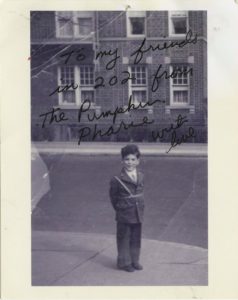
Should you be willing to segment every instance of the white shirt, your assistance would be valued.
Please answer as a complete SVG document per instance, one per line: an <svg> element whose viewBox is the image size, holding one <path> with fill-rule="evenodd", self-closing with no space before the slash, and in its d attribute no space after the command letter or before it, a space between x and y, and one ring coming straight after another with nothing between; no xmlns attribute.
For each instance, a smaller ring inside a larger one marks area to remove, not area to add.
<svg viewBox="0 0 238 300"><path fill-rule="evenodd" d="M135 182L137 182L137 173L136 169L132 171L126 171L126 172L131 179Z"/></svg>

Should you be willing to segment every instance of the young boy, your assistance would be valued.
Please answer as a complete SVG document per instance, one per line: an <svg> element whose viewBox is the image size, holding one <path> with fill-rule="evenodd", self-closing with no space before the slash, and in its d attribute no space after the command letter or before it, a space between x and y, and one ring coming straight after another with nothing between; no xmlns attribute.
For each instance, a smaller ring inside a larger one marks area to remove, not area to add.
<svg viewBox="0 0 238 300"><path fill-rule="evenodd" d="M111 202L116 213L117 229L117 248L118 252L117 265L119 269L129 272L133 272L135 270L142 270L143 268L139 262L141 243L141 233L144 210L144 206L143 189L144 185L143 174L137 170L140 160L140 152L137 146L138 145L130 144L121 149L122 162L123 166L120 176L115 176L111 179L110 186L110 194Z"/></svg>

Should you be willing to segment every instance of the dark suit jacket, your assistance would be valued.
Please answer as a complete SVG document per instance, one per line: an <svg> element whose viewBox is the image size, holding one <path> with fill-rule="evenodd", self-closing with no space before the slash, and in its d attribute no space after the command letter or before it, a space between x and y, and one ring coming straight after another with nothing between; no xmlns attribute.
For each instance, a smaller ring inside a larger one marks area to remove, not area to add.
<svg viewBox="0 0 238 300"><path fill-rule="evenodd" d="M111 180L110 185L110 197L112 205L116 212L116 221L124 223L140 223L143 221L144 209L144 198L143 194L144 184L144 178L143 173L137 170L137 184L132 180L123 169L118 177L127 187L133 195L139 195L134 197L130 197L128 192L118 180L114 176Z"/></svg>

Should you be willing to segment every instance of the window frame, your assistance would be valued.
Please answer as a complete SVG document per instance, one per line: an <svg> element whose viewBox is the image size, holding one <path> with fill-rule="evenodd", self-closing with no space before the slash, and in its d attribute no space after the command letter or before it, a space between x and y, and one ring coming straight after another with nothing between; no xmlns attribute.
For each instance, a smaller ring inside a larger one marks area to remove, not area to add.
<svg viewBox="0 0 238 300"><path fill-rule="evenodd" d="M92 36L93 28L93 12L79 12L71 11L73 12L63 11L56 11L55 14L56 33L56 37L59 38L88 38ZM64 13L69 13L67 14L71 15L72 21L72 35L65 35L63 37L60 33L59 19L59 15L63 14L61 15L62 18ZM88 34L82 35L84 34L80 34L79 29L78 19L87 19L85 18L91 19L91 32Z"/></svg>
<svg viewBox="0 0 238 300"><path fill-rule="evenodd" d="M72 19L73 15L72 12L62 11L57 11L55 12L55 16L56 32L56 37L59 38L72 38L74 36L74 27L72 23L72 32L73 34L71 35L61 35L60 28L61 28L60 25L59 17L63 17L63 13L69 13L69 14Z"/></svg>
<svg viewBox="0 0 238 300"><path fill-rule="evenodd" d="M93 15L89 16L85 15L86 16L80 15L79 15L76 13L73 18L74 20L74 37L90 37L92 32L93 32ZM80 19L90 19L91 21L91 32L88 34L80 34L79 18Z"/></svg>
<svg viewBox="0 0 238 300"><path fill-rule="evenodd" d="M148 103L148 70L146 65L132 65L128 66L128 72L130 73L130 77L132 77L132 68L139 68L144 67L145 69L145 77L146 81L145 84L132 84L132 78L129 82L128 87L128 98L129 100L131 96L132 98L132 103L136 105L140 104L138 103L145 104L147 101ZM133 91L145 91L146 95L146 97L145 101L141 102L134 102L133 99Z"/></svg>
<svg viewBox="0 0 238 300"><path fill-rule="evenodd" d="M169 31L169 36L174 37L185 37L189 29L189 15L187 9L186 11L182 11L178 10L179 11L169 11L168 23ZM184 33L174 33L173 30L174 27L172 19L173 17L177 12L177 15L180 11L181 16L177 16L183 18L185 17L186 19L186 32ZM184 14L184 16L181 15Z"/></svg>
<svg viewBox="0 0 238 300"><path fill-rule="evenodd" d="M170 106L175 107L186 107L190 106L190 73L188 73L187 76L187 84L175 84L173 83L174 77L171 77L170 80ZM188 102L183 102L179 103L174 101L174 91L187 91L188 95L187 96ZM188 69L189 65L187 64L174 64L169 66L170 72L171 75L174 69L172 68L180 66L183 67L187 67Z"/></svg>
<svg viewBox="0 0 238 300"><path fill-rule="evenodd" d="M93 93L93 100L91 103L91 107L93 107L96 105L95 90L94 86L95 78L95 69L94 65L81 65L79 66L75 65L71 65L74 69L74 85L78 85L76 89L70 88L69 87L68 91L74 91L75 93L75 102L73 103L68 103L63 101L63 92L59 93L58 94L58 102L59 106L70 107L77 107L81 105L82 103L82 92L85 91L92 91ZM81 85L80 68L84 68L85 67L91 67L93 68L92 73L93 75L92 84L85 84ZM62 68L67 67L72 67L69 65L65 66L58 66L57 68L57 72L58 86L66 86L61 84L61 77L62 79L61 72Z"/></svg>
<svg viewBox="0 0 238 300"><path fill-rule="evenodd" d="M126 17L127 31L127 37L140 37L142 38L146 37L146 11L127 11ZM132 27L131 23L130 18L144 18L144 33L142 34L132 34Z"/></svg>

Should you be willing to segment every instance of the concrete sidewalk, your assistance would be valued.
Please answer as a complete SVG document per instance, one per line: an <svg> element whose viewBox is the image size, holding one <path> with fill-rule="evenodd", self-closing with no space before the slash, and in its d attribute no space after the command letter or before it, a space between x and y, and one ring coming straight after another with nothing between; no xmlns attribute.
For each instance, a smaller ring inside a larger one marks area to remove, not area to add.
<svg viewBox="0 0 238 300"><path fill-rule="evenodd" d="M116 253L115 236L87 233L58 232L40 231L32 231L32 285L37 286L144 286L198 286L207 285L208 281L207 249L175 243L153 240L143 239L141 261L145 270L129 273L116 269Z"/></svg>
<svg viewBox="0 0 238 300"><path fill-rule="evenodd" d="M79 147L77 142L32 142L32 151L38 151L41 153L49 153L56 154L69 153L83 155L119 155L121 147L125 146L127 143L111 143L93 142L83 142ZM143 155L170 156L196 156L207 157L207 144L199 144L189 143L178 145L174 148L173 147L169 153L167 153L171 145L167 143L136 143L140 148Z"/></svg>

